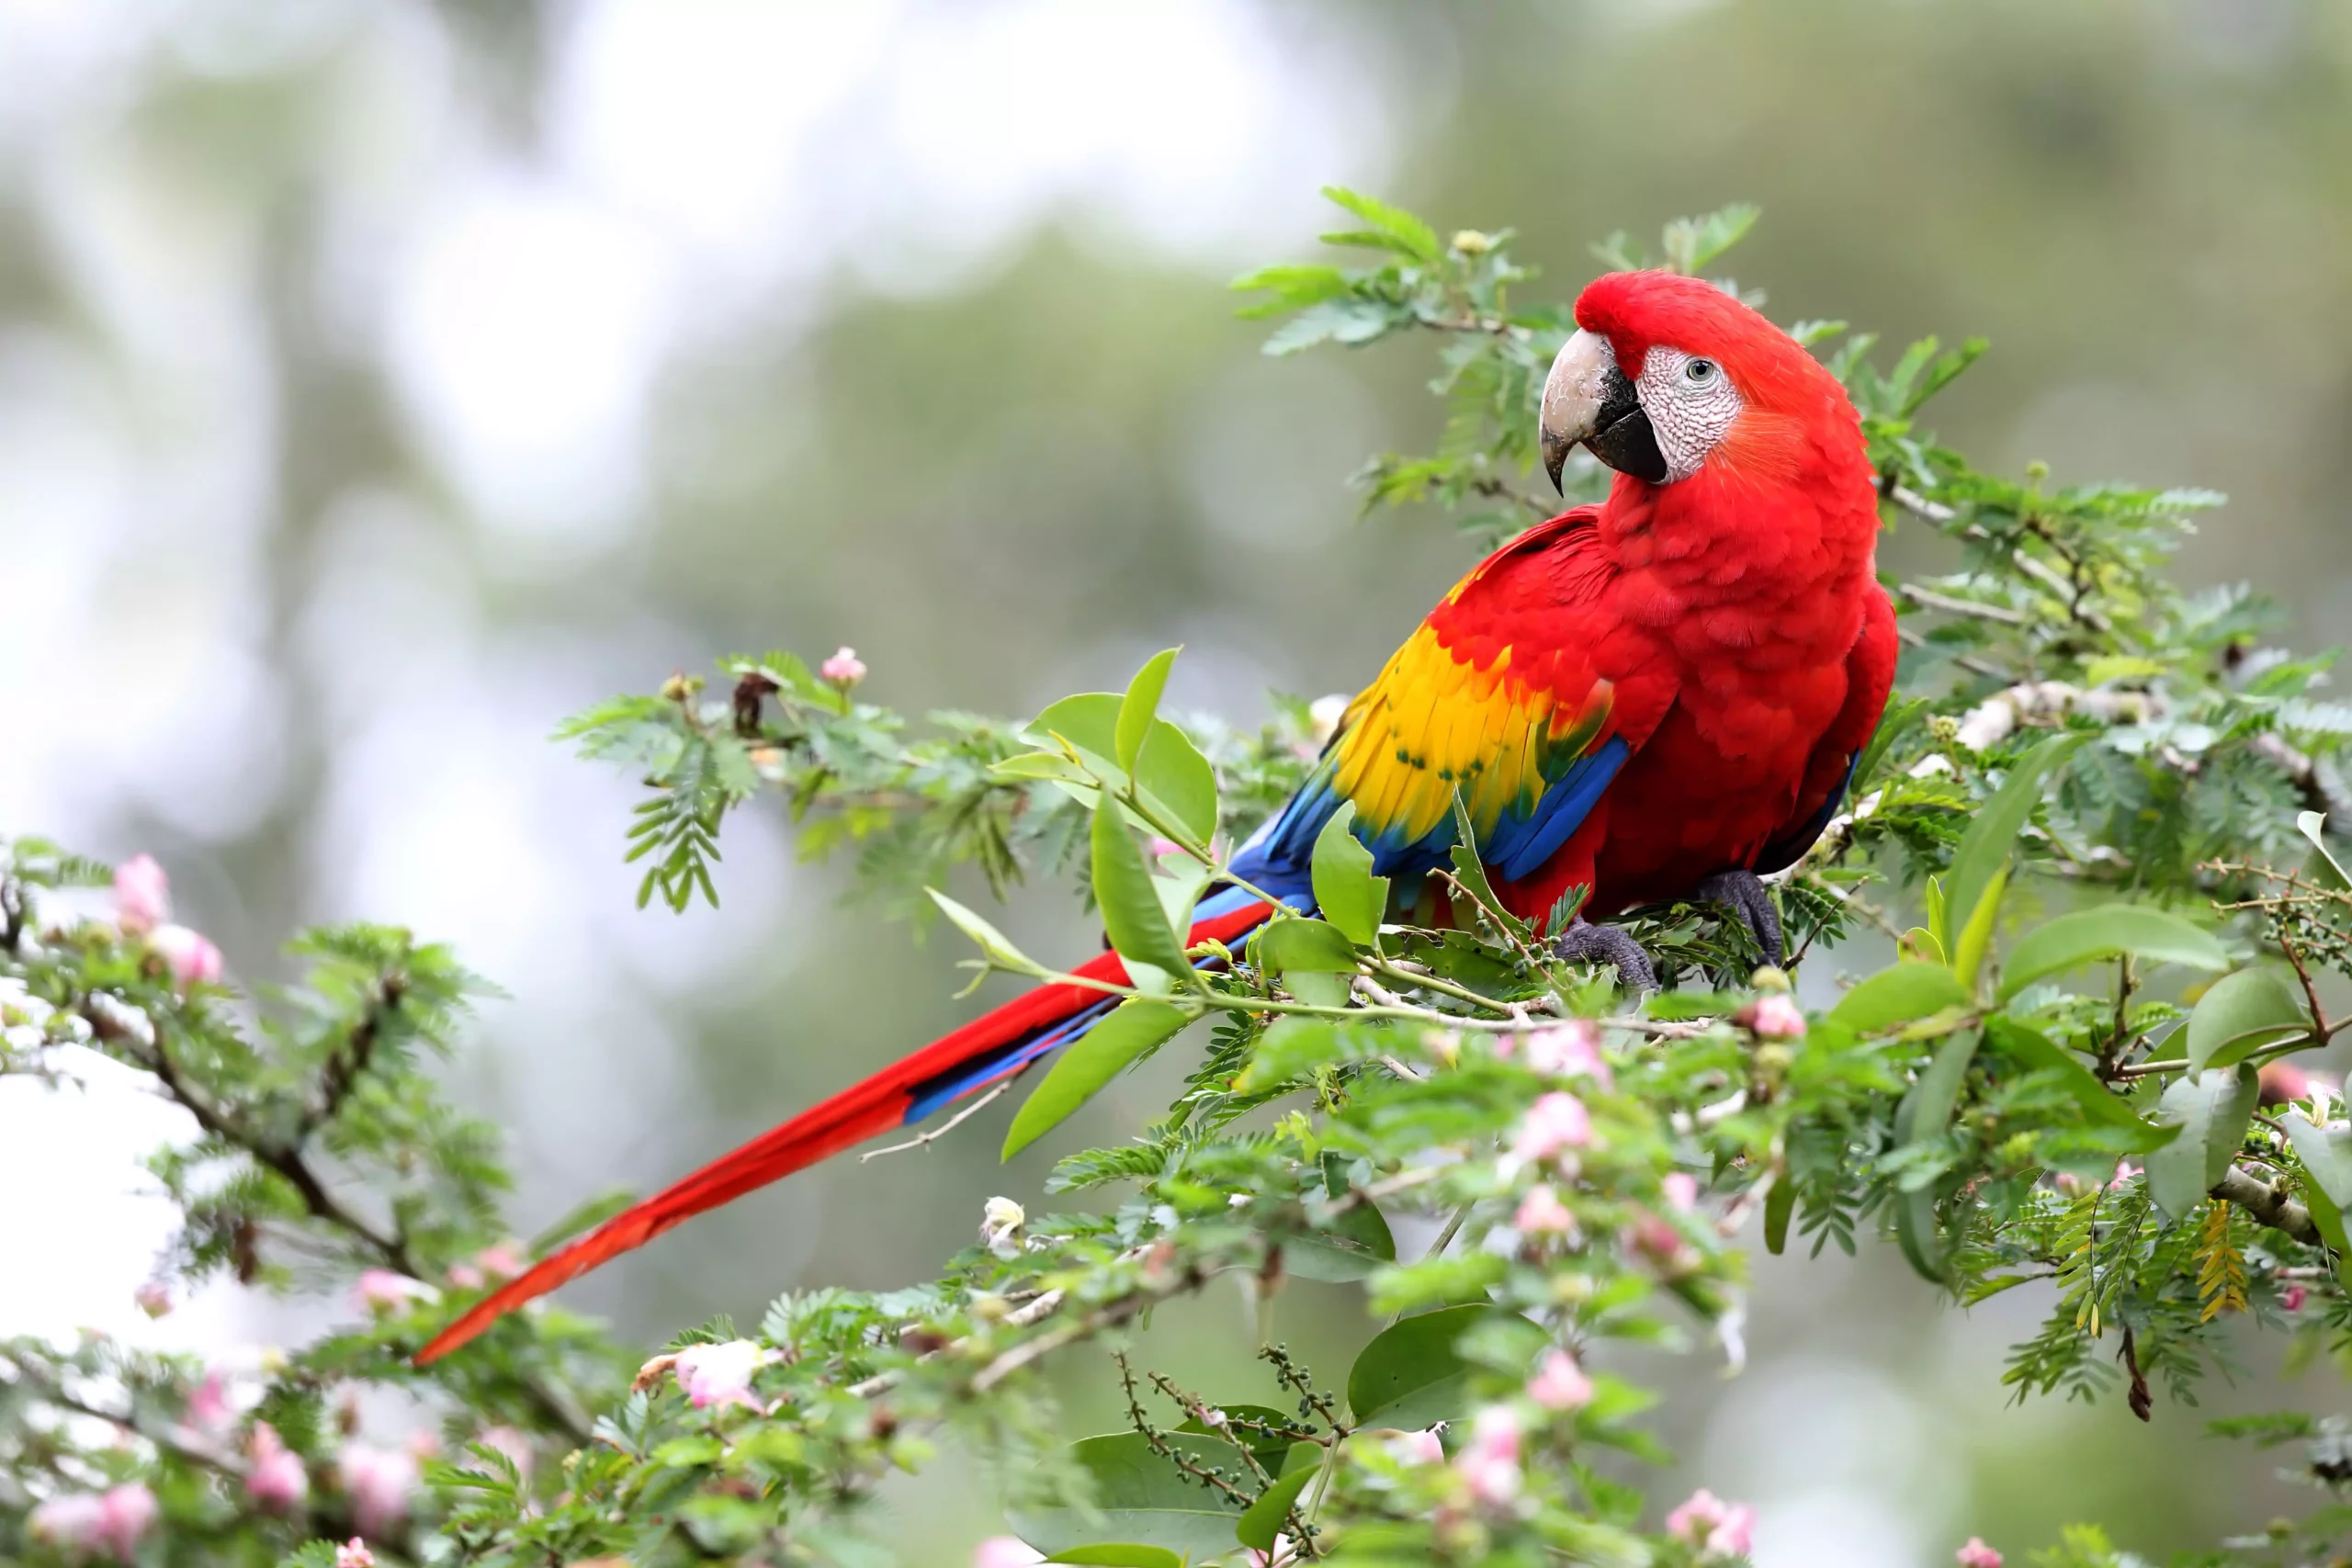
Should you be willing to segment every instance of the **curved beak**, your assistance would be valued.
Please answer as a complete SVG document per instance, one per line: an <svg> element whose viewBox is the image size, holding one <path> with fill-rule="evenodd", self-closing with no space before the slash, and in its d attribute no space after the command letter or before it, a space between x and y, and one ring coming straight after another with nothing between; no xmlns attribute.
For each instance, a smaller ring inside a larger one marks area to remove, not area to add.
<svg viewBox="0 0 2352 1568"><path fill-rule="evenodd" d="M1563 493L1562 470L1570 451L1583 443L1608 467L1658 483L1666 478L1667 468L1633 383L1623 375L1609 340L1580 329L1563 345L1547 378L1541 404L1539 426L1543 464L1556 491Z"/></svg>

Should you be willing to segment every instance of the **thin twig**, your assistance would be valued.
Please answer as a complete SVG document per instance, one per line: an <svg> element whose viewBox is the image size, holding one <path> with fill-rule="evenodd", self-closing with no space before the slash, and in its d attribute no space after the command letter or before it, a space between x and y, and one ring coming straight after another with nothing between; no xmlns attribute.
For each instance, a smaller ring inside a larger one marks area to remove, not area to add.
<svg viewBox="0 0 2352 1568"><path fill-rule="evenodd" d="M861 1164L889 1155L924 1147L944 1136L1006 1092L1012 1085L1014 1078L1006 1078L960 1111L946 1123L908 1141L864 1153L860 1157Z"/></svg>

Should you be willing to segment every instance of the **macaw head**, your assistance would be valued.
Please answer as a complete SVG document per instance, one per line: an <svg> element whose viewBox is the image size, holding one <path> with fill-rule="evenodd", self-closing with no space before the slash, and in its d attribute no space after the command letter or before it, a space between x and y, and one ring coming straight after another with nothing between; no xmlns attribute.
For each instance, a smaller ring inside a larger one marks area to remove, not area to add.
<svg viewBox="0 0 2352 1568"><path fill-rule="evenodd" d="M1712 468L1794 478L1815 434L1842 430L1839 447L1860 448L1857 417L1837 379L1796 342L1752 309L1704 280L1656 271L1603 274L1586 288L1575 307L1579 329L1563 345L1549 374L1541 404L1542 460L1557 489L1567 454L1580 443L1608 467L1654 485L1673 484Z"/></svg>

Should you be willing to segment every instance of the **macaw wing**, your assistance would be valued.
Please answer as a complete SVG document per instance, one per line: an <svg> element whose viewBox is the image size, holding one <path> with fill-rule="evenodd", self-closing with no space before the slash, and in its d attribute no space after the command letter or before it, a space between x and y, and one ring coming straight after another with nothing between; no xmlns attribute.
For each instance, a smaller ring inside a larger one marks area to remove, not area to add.
<svg viewBox="0 0 2352 1568"><path fill-rule="evenodd" d="M1465 577L1396 652L1374 684L1355 698L1316 771L1284 810L1236 863L1244 876L1295 876L1308 864L1315 838L1343 802L1356 807L1354 831L1372 851L1380 874L1426 871L1443 864L1456 839L1453 803L1461 798L1486 863L1505 879L1524 878L1557 852L1585 818L1671 699L1637 689L1630 716L1618 682L1600 673L1613 634L1601 599L1611 572L1589 529L1591 513L1579 510L1522 536Z"/></svg>

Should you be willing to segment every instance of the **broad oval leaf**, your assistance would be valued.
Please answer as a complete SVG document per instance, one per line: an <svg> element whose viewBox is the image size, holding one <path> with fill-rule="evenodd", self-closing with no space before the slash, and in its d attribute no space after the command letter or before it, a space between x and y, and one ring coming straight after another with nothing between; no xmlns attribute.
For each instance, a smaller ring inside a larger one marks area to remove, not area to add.
<svg viewBox="0 0 2352 1568"><path fill-rule="evenodd" d="M1193 847L1204 849L1216 831L1219 811L1217 784L1214 768L1183 731L1165 719L1154 720L1134 770L1135 781L1144 799L1159 815L1189 838Z"/></svg>
<svg viewBox="0 0 2352 1568"><path fill-rule="evenodd" d="M1846 994L1829 1012L1829 1020L1851 1029L1858 1035L1873 1034L1968 1003L1969 995L1951 968L1943 964L1905 960L1865 979Z"/></svg>
<svg viewBox="0 0 2352 1568"><path fill-rule="evenodd" d="M1074 1548L1044 1560L1050 1564L1079 1565L1082 1568L1185 1568L1186 1559L1181 1553L1159 1547L1124 1542L1099 1544Z"/></svg>
<svg viewBox="0 0 2352 1568"><path fill-rule="evenodd" d="M1091 834L1092 884L1102 920L1114 948L1122 957L1145 963L1182 981L1190 981L1193 973L1180 941L1170 926L1152 878L1124 818L1106 801L1096 809Z"/></svg>
<svg viewBox="0 0 2352 1568"><path fill-rule="evenodd" d="M1526 1358L1531 1363L1548 1337L1533 1323L1492 1306L1476 1303L1442 1309L1402 1319L1374 1337L1358 1356L1348 1376L1347 1396L1355 1427L1394 1427L1414 1431L1466 1416L1476 1404L1468 1390L1469 1367L1456 1347L1475 1328L1492 1325L1517 1343L1523 1341Z"/></svg>
<svg viewBox="0 0 2352 1568"><path fill-rule="evenodd" d="M2147 1155L2145 1168L2151 1194L2166 1214L2176 1220L2183 1218L2224 1176L2241 1145L2258 1100L2258 1076L2249 1064L2184 1075L2168 1086L2158 1103L2157 1121L2181 1128L2177 1139Z"/></svg>
<svg viewBox="0 0 2352 1568"><path fill-rule="evenodd" d="M1022 953L988 920L938 890L926 888L926 892L949 920L978 946L992 964L1013 972L1041 977L1052 973Z"/></svg>
<svg viewBox="0 0 2352 1568"><path fill-rule="evenodd" d="M1181 649L1171 648L1156 654L1139 669L1124 695L1114 728L1114 756L1120 767L1132 773L1148 738L1171 667Z"/></svg>
<svg viewBox="0 0 2352 1568"><path fill-rule="evenodd" d="M1948 1127L1969 1066L1980 1042L1981 1035L1973 1029L1949 1037L1898 1105L1894 1128L1898 1144L1905 1145L1940 1137ZM1895 1211L1898 1247L1917 1273L1935 1283L1950 1284L1949 1256L1936 1222L1935 1197L1932 1184L1897 1194Z"/></svg>
<svg viewBox="0 0 2352 1568"><path fill-rule="evenodd" d="M1958 936L1974 924L1988 893L1997 904L1999 889L1994 886L1996 876L2008 862L2018 835L2030 819L2047 776L2088 739L2082 734L2062 734L2042 741L2014 765L2001 788L1977 811L1956 850L1943 886L1942 923L1935 928L1939 945L1956 956L1959 949Z"/></svg>
<svg viewBox="0 0 2352 1568"><path fill-rule="evenodd" d="M2080 1061L2040 1032L2005 1016L1997 1016L1987 1021L1988 1041L1998 1050L2029 1069L2056 1073L2068 1094L2092 1121L2120 1129L2134 1130L2147 1137L2146 1148L2170 1140L2144 1122L2122 1096L2109 1089Z"/></svg>
<svg viewBox="0 0 2352 1568"><path fill-rule="evenodd" d="M1244 1545L1261 1552L1271 1552L1298 1496L1318 1472L1326 1450L1319 1443L1301 1442L1293 1446L1275 1482L1244 1514L1236 1528L1237 1538Z"/></svg>
<svg viewBox="0 0 2352 1568"><path fill-rule="evenodd" d="M1081 1439L1071 1446L1070 1458L1091 1479L1096 1511L1057 1507L1015 1508L1008 1513L1014 1533L1049 1557L1113 1542L1159 1548L1189 1559L1210 1562L1233 1551L1241 1507L1217 1492L1204 1488L1155 1451L1141 1433L1126 1432ZM1216 1438L1169 1433L1160 1439L1197 1465L1231 1468L1238 1459L1230 1446Z"/></svg>
<svg viewBox="0 0 2352 1568"><path fill-rule="evenodd" d="M1015 1115L1001 1153L1007 1160L1069 1116L1133 1061L1173 1037L1190 1021L1182 1010L1167 1003L1146 998L1134 998L1123 1002L1063 1053Z"/></svg>
<svg viewBox="0 0 2352 1568"><path fill-rule="evenodd" d="M2306 811L2298 814L2297 824L2299 831L2312 843L2333 879L2333 886L2339 887L2352 887L2352 874L2347 874L2326 844L2324 835L2326 817L2324 813ZM2327 884L2330 876L2319 874L2315 865L2312 870L2316 879Z"/></svg>
<svg viewBox="0 0 2352 1568"><path fill-rule="evenodd" d="M2312 1182L2331 1200L2339 1212L2352 1205L2352 1135L2318 1128L2301 1115L2290 1113L2281 1120Z"/></svg>
<svg viewBox="0 0 2352 1568"><path fill-rule="evenodd" d="M1379 1208L1369 1202L1360 1202L1340 1213L1329 1227L1290 1237L1282 1246L1282 1260L1285 1271L1303 1279L1329 1283L1351 1283L1367 1277L1375 1269L1396 1259L1396 1248L1392 1233Z"/></svg>
<svg viewBox="0 0 2352 1568"><path fill-rule="evenodd" d="M2186 1029L2187 1058L2190 1072L2231 1066L2256 1053L2310 1034L2312 1027L2301 988L2281 971L2271 968L2254 968L2230 975L2213 985L2197 1003Z"/></svg>
<svg viewBox="0 0 2352 1568"><path fill-rule="evenodd" d="M1767 1251L1773 1256L1781 1256L1785 1249L1788 1228L1793 1213L1796 1195L1793 1182L1785 1172L1776 1176L1767 1195L1764 1209L1763 1235Z"/></svg>
<svg viewBox="0 0 2352 1568"><path fill-rule="evenodd" d="M1272 973L1352 974L1358 967L1357 953L1346 935L1331 923L1311 919L1275 919L1262 928L1257 942L1259 960Z"/></svg>
<svg viewBox="0 0 2352 1568"><path fill-rule="evenodd" d="M1999 996L2004 1002L2033 982L2091 962L2129 954L2154 962L2178 964L2210 971L2228 968L2228 954L2211 935L2177 916L2147 907L2118 904L2075 911L2052 919L2020 939L2011 952L2003 974Z"/></svg>
<svg viewBox="0 0 2352 1568"><path fill-rule="evenodd" d="M1319 834L1312 854L1312 885L1320 914L1358 947L1376 947L1379 927L1386 910L1390 885L1388 879L1373 875L1374 856L1351 831L1355 812L1352 803L1342 804Z"/></svg>

